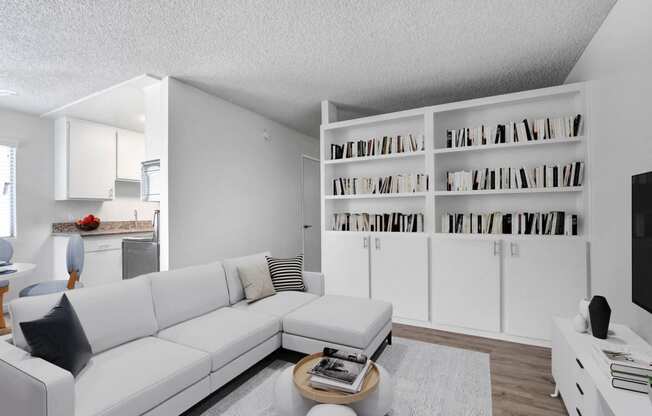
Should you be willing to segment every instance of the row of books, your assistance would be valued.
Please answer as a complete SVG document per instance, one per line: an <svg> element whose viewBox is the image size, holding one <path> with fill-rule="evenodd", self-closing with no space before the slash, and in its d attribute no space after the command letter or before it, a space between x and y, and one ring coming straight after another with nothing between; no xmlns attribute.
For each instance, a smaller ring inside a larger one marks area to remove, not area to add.
<svg viewBox="0 0 652 416"><path fill-rule="evenodd" d="M599 347L593 344L593 354L599 367L603 369L613 387L648 394L648 389L647 385L652 375L652 356L636 351L627 351L621 346L614 344L615 345L604 347Z"/></svg>
<svg viewBox="0 0 652 416"><path fill-rule="evenodd" d="M335 391L349 393L353 394L361 391L364 381L373 363L363 354L343 351L331 348L324 348L322 356L315 366L309 370L310 377L309 381L311 386L317 389Z"/></svg>
<svg viewBox="0 0 652 416"><path fill-rule="evenodd" d="M407 135L385 136L381 139L375 138L371 138L366 140L350 141L340 145L336 144L331 144L330 151L330 160L372 156L420 151L425 149L424 135L420 134L405 134Z"/></svg>
<svg viewBox="0 0 652 416"><path fill-rule="evenodd" d="M577 161L562 165L544 165L529 169L525 167L517 168L508 167L504 168L489 168L467 171L447 172L446 191L461 191L484 190L540 188L548 188L578 186L583 185L584 169L584 162Z"/></svg>
<svg viewBox="0 0 652 416"><path fill-rule="evenodd" d="M478 127L447 130L446 143L446 148L453 148L505 143L513 143L542 140L577 137L582 131L583 119L581 114L554 118L542 118L531 121L524 119L520 122L510 121L506 123L497 125L493 128L485 124Z"/></svg>
<svg viewBox="0 0 652 416"><path fill-rule="evenodd" d="M333 180L333 195L381 194L400 193L427 192L429 188L429 176L426 174L418 174L405 174L393 175L382 177L365 177L343 178L337 178Z"/></svg>
<svg viewBox="0 0 652 416"><path fill-rule="evenodd" d="M442 216L441 228L443 233L466 234L498 234L521 235L567 235L574 236L578 235L578 216L561 211L555 211L546 213L530 213L526 212L512 213L504 213L496 212L484 214L462 213L447 213Z"/></svg>
<svg viewBox="0 0 652 416"><path fill-rule="evenodd" d="M381 232L424 232L424 215L420 213L406 214L397 212L391 213L376 214L364 213L335 213L332 217L332 231L358 231Z"/></svg>

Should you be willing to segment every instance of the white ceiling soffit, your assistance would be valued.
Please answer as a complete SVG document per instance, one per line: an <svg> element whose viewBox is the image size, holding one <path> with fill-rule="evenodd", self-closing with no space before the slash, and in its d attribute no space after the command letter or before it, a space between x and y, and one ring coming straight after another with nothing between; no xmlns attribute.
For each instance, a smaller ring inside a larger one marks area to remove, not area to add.
<svg viewBox="0 0 652 416"><path fill-rule="evenodd" d="M144 132L144 94L143 89L161 81L158 78L145 74L120 83L104 90L97 92L56 109L43 114L42 117L55 118L66 116L105 124L135 131Z"/></svg>
<svg viewBox="0 0 652 416"><path fill-rule="evenodd" d="M0 106L40 114L142 73L169 75L301 131L317 137L320 120L320 100L327 99L342 105L350 113L372 114L554 85L562 83L616 0L364 0L188 1L182 0L117 2L113 0L77 1L3 0L0 4L0 87L18 91L15 97L0 97Z"/></svg>

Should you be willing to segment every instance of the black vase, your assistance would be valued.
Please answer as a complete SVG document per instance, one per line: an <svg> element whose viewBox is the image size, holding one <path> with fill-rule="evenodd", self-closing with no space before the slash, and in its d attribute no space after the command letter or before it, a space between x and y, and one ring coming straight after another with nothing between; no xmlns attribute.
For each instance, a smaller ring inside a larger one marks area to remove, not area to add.
<svg viewBox="0 0 652 416"><path fill-rule="evenodd" d="M597 295L593 297L588 307L592 332L593 336L600 339L607 339L610 317L611 313L611 309L605 297Z"/></svg>

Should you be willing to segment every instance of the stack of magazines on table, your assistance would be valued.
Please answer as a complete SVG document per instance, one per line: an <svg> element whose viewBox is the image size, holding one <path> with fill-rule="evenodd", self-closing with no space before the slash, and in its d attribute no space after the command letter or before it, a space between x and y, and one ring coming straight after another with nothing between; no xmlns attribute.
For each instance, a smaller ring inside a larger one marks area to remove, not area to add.
<svg viewBox="0 0 652 416"><path fill-rule="evenodd" d="M599 366L601 366L610 380L613 387L647 394L648 390L647 386L652 373L652 356L639 352L624 350L615 345L613 348L603 346L601 347L594 345L594 354Z"/></svg>
<svg viewBox="0 0 652 416"><path fill-rule="evenodd" d="M313 388L343 392L348 393L357 393L361 391L366 376L371 368L372 362L363 354L352 353L330 348L324 348L323 352L323 356L320 360L309 372L311 375L310 380L310 384Z"/></svg>

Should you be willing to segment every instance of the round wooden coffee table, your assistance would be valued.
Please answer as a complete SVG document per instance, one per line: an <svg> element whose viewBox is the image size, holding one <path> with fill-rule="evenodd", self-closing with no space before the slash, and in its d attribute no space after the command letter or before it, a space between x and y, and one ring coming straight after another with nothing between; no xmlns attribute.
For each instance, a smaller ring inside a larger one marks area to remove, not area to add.
<svg viewBox="0 0 652 416"><path fill-rule="evenodd" d="M380 376L379 370L373 362L366 377L360 392L354 394L342 392L322 390L311 387L309 382L311 375L309 372L318 362L323 355L322 353L315 353L305 357L294 366L293 373L293 379L294 383L301 395L307 399L326 404L351 404L363 400L378 387Z"/></svg>

